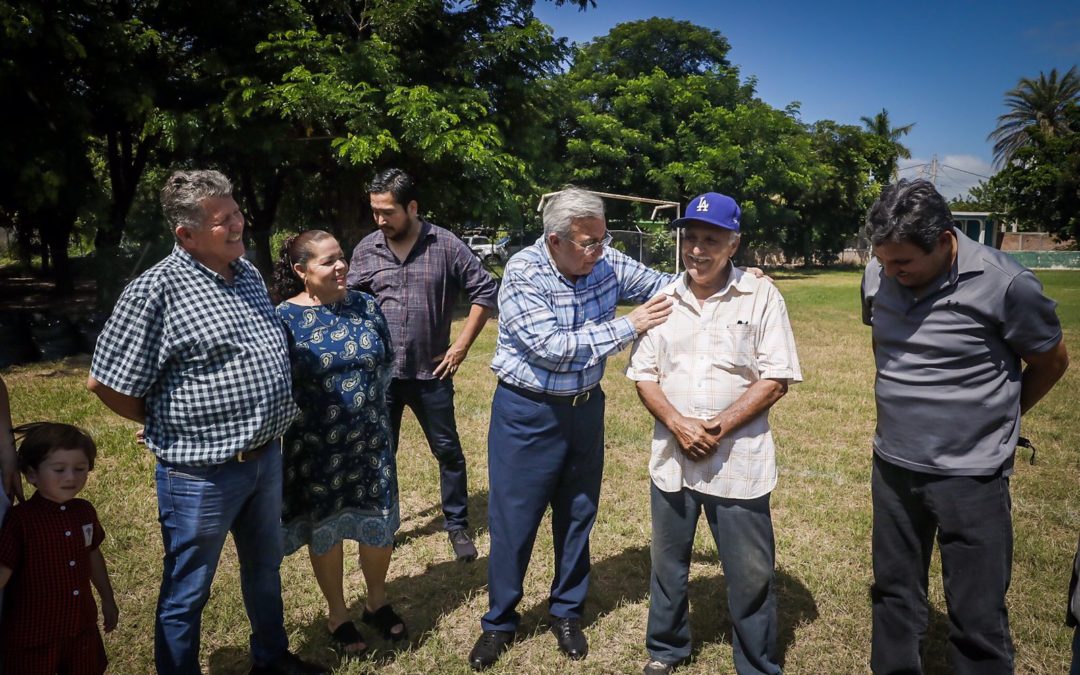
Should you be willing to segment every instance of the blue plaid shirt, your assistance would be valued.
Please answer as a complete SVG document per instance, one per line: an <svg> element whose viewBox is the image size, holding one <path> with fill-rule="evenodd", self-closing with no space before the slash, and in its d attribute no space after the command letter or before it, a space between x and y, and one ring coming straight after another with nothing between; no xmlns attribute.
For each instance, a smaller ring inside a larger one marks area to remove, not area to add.
<svg viewBox="0 0 1080 675"><path fill-rule="evenodd" d="M146 399L145 442L155 455L166 462L189 465L210 465L224 462L246 449L253 449L283 434L297 412L291 393L290 365L284 328L275 314L259 272L243 257L230 263L234 278L232 284L194 259L178 244L170 255L128 285L98 339L90 374L103 384L123 394Z"/></svg>
<svg viewBox="0 0 1080 675"><path fill-rule="evenodd" d="M533 245L516 254L506 266L499 295L499 319L497 347L491 367L501 381L533 391L570 396L596 386L603 377L606 358L631 344L637 335L628 317L615 318L616 304L621 300L644 302L676 278L651 269L614 249L608 248L589 274L572 283L557 270L542 237Z"/></svg>

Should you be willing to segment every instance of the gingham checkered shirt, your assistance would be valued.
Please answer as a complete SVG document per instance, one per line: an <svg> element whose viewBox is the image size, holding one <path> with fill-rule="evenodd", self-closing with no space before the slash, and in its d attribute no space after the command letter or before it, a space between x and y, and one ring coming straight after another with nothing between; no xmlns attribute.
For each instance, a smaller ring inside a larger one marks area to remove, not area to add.
<svg viewBox="0 0 1080 675"><path fill-rule="evenodd" d="M614 249L608 248L589 274L572 283L557 270L542 237L533 245L513 256L506 266L499 295L499 321L497 345L491 368L501 381L533 391L561 395L571 395L592 389L602 379L607 357L628 346L636 338L634 329L628 317L615 318L616 304L621 300L644 302L673 280L673 276L653 270Z"/></svg>
<svg viewBox="0 0 1080 675"><path fill-rule="evenodd" d="M73 499L63 504L54 503L36 492L29 500L13 507L0 531L0 564L14 571L8 586L2 634L7 648L25 648L47 644L54 640L71 638L96 625L97 608L91 589L89 555L101 545L105 535L92 505L84 499Z"/></svg>
<svg viewBox="0 0 1080 675"><path fill-rule="evenodd" d="M298 411L291 395L291 373L284 327L275 314L260 275L251 263L241 257L230 264L234 277L232 284L194 259L178 244L170 255L128 285L98 339L90 374L103 384L123 394L146 399L145 441L157 457L167 462L188 465L215 465L282 435Z"/></svg>
<svg viewBox="0 0 1080 675"><path fill-rule="evenodd" d="M673 298L674 309L667 321L644 334L634 346L626 374L632 381L657 381L670 404L684 416L707 420L730 406L755 382L761 379L776 379L794 383L803 380L784 300L774 284L731 267L728 285L700 305L682 277L663 291ZM655 485L664 492L677 492L684 488L723 498L752 499L768 493L775 487L777 476L774 445L765 411L720 441L718 450L704 461L694 461L683 455L670 429L655 420L649 472Z"/></svg>

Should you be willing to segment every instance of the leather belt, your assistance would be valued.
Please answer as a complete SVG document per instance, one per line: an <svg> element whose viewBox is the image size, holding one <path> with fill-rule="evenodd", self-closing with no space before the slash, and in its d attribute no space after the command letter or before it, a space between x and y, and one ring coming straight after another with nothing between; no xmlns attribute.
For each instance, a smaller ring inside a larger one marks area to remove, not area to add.
<svg viewBox="0 0 1080 675"><path fill-rule="evenodd" d="M580 406L589 401L593 394L599 390L599 385L595 386L588 390L576 394L560 395L533 391L507 383L503 381L499 381L499 385L520 396L534 401L562 405L568 405L572 407Z"/></svg>
<svg viewBox="0 0 1080 675"><path fill-rule="evenodd" d="M252 449L242 451L235 456L236 461L240 463L248 462L257 460L273 443L273 441L268 441L262 445Z"/></svg>

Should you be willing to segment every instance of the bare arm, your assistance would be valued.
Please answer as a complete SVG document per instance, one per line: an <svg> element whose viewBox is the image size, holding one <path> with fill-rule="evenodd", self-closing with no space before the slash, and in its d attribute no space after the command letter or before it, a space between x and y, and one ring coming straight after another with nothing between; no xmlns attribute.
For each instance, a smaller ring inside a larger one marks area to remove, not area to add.
<svg viewBox="0 0 1080 675"><path fill-rule="evenodd" d="M98 593L100 598L105 632L111 632L117 626L119 610L115 602L113 591L104 559L99 549L96 549L89 554L90 566L90 575L91 581Z"/></svg>
<svg viewBox="0 0 1080 675"><path fill-rule="evenodd" d="M1021 389L1021 414L1025 414L1039 402L1053 387L1066 371L1069 365L1069 361L1063 339L1052 348L1044 352L1020 355L1026 366L1022 372Z"/></svg>
<svg viewBox="0 0 1080 675"><path fill-rule="evenodd" d="M90 375L87 382L87 388L101 400L103 404L115 413L121 416L139 423L145 423L145 399L123 394L103 384Z"/></svg>
<svg viewBox="0 0 1080 675"><path fill-rule="evenodd" d="M0 589L3 589L11 578L13 570L3 565L0 565Z"/></svg>
<svg viewBox="0 0 1080 675"><path fill-rule="evenodd" d="M786 381L773 379L761 379L753 384L731 405L706 422L706 428L720 439L734 431L767 410L786 394L788 387Z"/></svg>
<svg viewBox="0 0 1080 675"><path fill-rule="evenodd" d="M696 461L707 457L714 452L719 437L706 429L703 421L682 415L671 404L657 382L649 381L637 381L636 388L640 399L648 411L662 424L670 430L675 437L682 452L689 458Z"/></svg>
<svg viewBox="0 0 1080 675"><path fill-rule="evenodd" d="M492 312L490 308L477 304L472 304L464 326L457 339L444 354L435 359L441 361L432 373L441 379L454 374L467 355L469 350L490 317Z"/></svg>
<svg viewBox="0 0 1080 675"><path fill-rule="evenodd" d="M21 501L25 499L21 477L17 465L8 392L5 384L0 377L0 477L2 477L4 490L10 499Z"/></svg>

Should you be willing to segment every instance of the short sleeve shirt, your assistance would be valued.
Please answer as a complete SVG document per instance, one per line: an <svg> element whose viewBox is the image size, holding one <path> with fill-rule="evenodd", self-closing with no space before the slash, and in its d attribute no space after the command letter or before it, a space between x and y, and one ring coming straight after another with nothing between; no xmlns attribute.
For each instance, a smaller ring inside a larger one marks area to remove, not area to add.
<svg viewBox="0 0 1080 675"><path fill-rule="evenodd" d="M775 285L731 267L728 285L700 304L682 277L662 291L673 298L673 312L665 322L653 328L636 340L626 375L632 380L657 382L671 405L685 416L706 420L731 406L759 379L773 379L793 383L803 380L785 303ZM666 492L677 492L684 488L723 498L752 499L770 492L777 482L776 451L766 411L722 439L716 452L705 460L695 461L685 457L671 431L659 421L654 422L650 472L654 485Z"/></svg>
<svg viewBox="0 0 1080 675"><path fill-rule="evenodd" d="M911 290L884 275L881 265L874 259L866 268L862 284L863 321L872 327L877 371L875 386L877 425L874 438L874 452L883 460L913 471L942 475L992 475L1000 470L1011 471L1020 422L1021 355L1048 351L1063 338L1054 301L1046 297L1036 276L1004 253L978 243L957 232L957 255L954 266L917 299Z"/></svg>
<svg viewBox="0 0 1080 675"><path fill-rule="evenodd" d="M231 283L197 261L179 245L171 254L127 286L97 341L90 374L103 384L123 394L146 399L145 443L163 461L187 465L219 464L282 435L298 411L291 396L291 377L286 334L275 314L259 272L243 257L230 263L234 277Z"/></svg>
<svg viewBox="0 0 1080 675"><path fill-rule="evenodd" d="M422 220L420 237L404 261L399 261L387 245L384 234L378 230L364 238L354 250L347 279L348 286L374 295L387 322L395 348L392 377L399 379L433 379L437 358L449 348L454 306L463 289L472 304L494 309L499 285L483 267L479 259L458 236L443 228Z"/></svg>
<svg viewBox="0 0 1080 675"><path fill-rule="evenodd" d="M13 574L6 588L2 633L5 644L12 647L28 647L44 645L52 641L71 638L97 624L97 607L91 591L89 555L99 547L105 536L93 506L83 499L74 499L62 504L55 503L35 493L29 500L13 507L0 530L0 564L12 570Z"/></svg>

